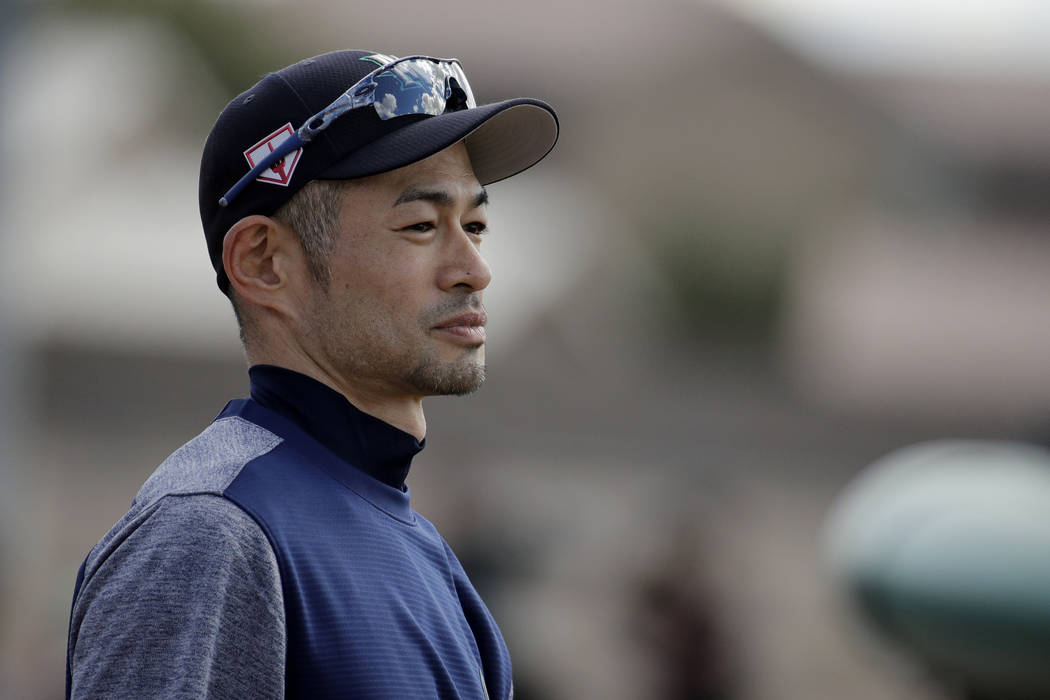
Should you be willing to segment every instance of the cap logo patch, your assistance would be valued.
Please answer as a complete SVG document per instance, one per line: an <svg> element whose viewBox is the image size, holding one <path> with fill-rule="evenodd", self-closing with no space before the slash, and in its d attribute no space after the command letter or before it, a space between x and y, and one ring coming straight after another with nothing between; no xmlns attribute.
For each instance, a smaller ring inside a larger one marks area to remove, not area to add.
<svg viewBox="0 0 1050 700"><path fill-rule="evenodd" d="M302 154L301 148L281 159L265 170L257 177L257 181L285 186L289 185L294 171ZM252 168L273 151L284 141L294 133L292 125L288 123L243 152Z"/></svg>

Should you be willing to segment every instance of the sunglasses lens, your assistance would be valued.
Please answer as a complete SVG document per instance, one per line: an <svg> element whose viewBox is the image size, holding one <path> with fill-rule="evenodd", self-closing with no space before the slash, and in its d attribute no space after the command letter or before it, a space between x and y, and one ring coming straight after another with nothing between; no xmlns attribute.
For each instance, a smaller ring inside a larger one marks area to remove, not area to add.
<svg viewBox="0 0 1050 700"><path fill-rule="evenodd" d="M471 107L475 106L474 99L462 70L457 63L421 59L403 61L395 64L372 78L376 86L373 99L377 113L384 120L399 116L422 114L436 116L445 112L451 100ZM457 88L462 94L454 95Z"/></svg>

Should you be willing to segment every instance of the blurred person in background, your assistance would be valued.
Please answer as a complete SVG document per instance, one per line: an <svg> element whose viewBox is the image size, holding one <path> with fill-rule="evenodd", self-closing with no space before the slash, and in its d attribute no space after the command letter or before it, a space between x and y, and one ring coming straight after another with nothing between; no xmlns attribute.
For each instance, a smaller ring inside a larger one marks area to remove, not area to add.
<svg viewBox="0 0 1050 700"><path fill-rule="evenodd" d="M426 429L422 401L425 396L471 393L484 381L485 312L481 296L492 275L479 250L486 228L486 185L525 170L548 154L558 137L558 120L548 104L524 97L478 107L458 61L343 50L308 59L267 76L224 108L205 145L200 178L200 206L207 244L220 288L232 301L250 367L251 397L231 401L208 428L165 461L141 488L130 510L90 552L77 577L67 648L67 697L242 697L509 698L513 695L510 659L499 629L444 539L411 507L406 480L412 458L423 448Z"/></svg>
<svg viewBox="0 0 1050 700"><path fill-rule="evenodd" d="M735 654L719 610L721 603L705 569L711 558L699 542L698 531L687 523L681 523L669 534L666 552L661 561L635 583L633 608L636 637L646 646L654 663L657 696L666 700L729 700L740 697Z"/></svg>

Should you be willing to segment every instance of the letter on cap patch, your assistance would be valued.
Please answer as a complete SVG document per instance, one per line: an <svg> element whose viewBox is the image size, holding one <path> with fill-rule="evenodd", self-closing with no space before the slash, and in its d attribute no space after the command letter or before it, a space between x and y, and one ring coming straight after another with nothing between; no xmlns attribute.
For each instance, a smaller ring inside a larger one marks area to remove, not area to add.
<svg viewBox="0 0 1050 700"><path fill-rule="evenodd" d="M292 125L288 123L246 150L244 155L252 168L294 133ZM264 171L257 177L257 181L280 185L288 186L295 168L302 154L301 148L286 156Z"/></svg>

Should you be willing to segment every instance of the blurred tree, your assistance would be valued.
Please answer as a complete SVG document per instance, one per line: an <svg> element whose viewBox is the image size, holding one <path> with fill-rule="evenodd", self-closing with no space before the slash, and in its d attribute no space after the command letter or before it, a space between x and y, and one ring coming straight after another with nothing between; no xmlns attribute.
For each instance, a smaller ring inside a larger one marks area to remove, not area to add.
<svg viewBox="0 0 1050 700"><path fill-rule="evenodd" d="M708 211L671 217L651 232L649 244L671 302L658 306L666 311L659 319L666 330L680 341L709 345L767 349L774 339L782 304L786 271L786 258L790 236L756 221L747 221L739 217L721 217Z"/></svg>

